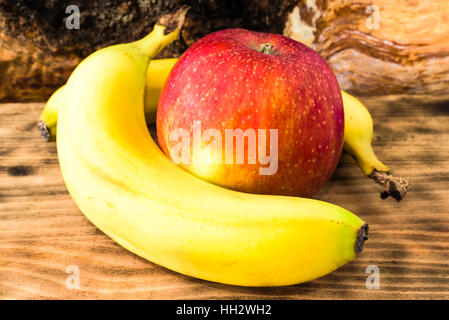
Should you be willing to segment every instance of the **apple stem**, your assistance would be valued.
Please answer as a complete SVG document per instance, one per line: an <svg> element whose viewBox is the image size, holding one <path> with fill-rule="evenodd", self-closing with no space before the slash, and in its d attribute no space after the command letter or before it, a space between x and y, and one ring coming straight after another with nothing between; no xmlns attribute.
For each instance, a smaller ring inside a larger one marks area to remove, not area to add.
<svg viewBox="0 0 449 320"><path fill-rule="evenodd" d="M392 175L388 172L383 172L374 170L369 177L373 179L376 183L384 187L384 191L382 191L380 195L383 200L390 196L397 200L398 202L404 198L406 194L407 188L411 185L406 180L400 177L396 177Z"/></svg>
<svg viewBox="0 0 449 320"><path fill-rule="evenodd" d="M278 53L273 50L273 46L274 47L271 43L263 43L265 44L260 44L259 48L256 50L264 54L270 54L277 55Z"/></svg>

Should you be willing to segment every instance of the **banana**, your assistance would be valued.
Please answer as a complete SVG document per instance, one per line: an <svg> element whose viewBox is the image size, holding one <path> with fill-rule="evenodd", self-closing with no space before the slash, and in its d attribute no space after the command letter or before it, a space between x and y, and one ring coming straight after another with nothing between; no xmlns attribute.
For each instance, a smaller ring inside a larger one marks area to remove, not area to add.
<svg viewBox="0 0 449 320"><path fill-rule="evenodd" d="M157 25L145 39L132 43L113 46L97 51L80 63L67 82L66 105L59 110L57 132L57 149L63 178L72 197L88 219L119 244L138 255L155 263L183 274L220 283L249 286L275 286L296 284L320 277L355 259L367 238L368 226L360 218L340 207L316 200L291 197L248 194L229 190L206 182L190 174L170 161L159 149L147 130L144 111L145 71L150 58L161 48L176 38L178 29L169 34L163 25Z"/></svg>
<svg viewBox="0 0 449 320"><path fill-rule="evenodd" d="M375 170L384 172L388 172L389 168L377 159L371 146L371 144L373 137L373 122L370 114L366 107L357 99L351 95L343 91L342 94L345 114L344 149L350 154L355 157L363 173L368 176Z"/></svg>
<svg viewBox="0 0 449 320"><path fill-rule="evenodd" d="M366 107L356 98L345 91L341 90L343 100L345 115L344 150L353 156L364 174L383 187L380 198L384 199L391 196L398 201L402 200L405 195L410 184L402 178L393 176L387 166L378 160L372 148L373 130L373 122L370 114ZM165 82L170 72L178 59L176 58L162 59L151 60L146 73L146 83L144 99L145 115L147 124L151 124L155 122L158 101ZM42 137L47 141L54 141L56 137L57 114L59 106L64 104L63 85L49 99L41 115L39 123L39 127Z"/></svg>
<svg viewBox="0 0 449 320"><path fill-rule="evenodd" d="M342 90L342 94L345 116L344 150L353 156L364 174L372 179L377 183L384 187L384 191L380 194L383 199L390 195L398 201L399 201L405 196L409 183L400 177L394 177L387 166L378 160L372 148L371 144L373 137L373 122L370 114L366 107L356 98ZM145 102L145 113L147 124L155 123L157 106L160 95L166 80L171 70L178 59L173 58L169 59L159 59L151 60L146 73ZM58 107L64 104L63 86L54 93L48 101L40 117L39 127L42 135L47 141L51 140L55 140Z"/></svg>
<svg viewBox="0 0 449 320"><path fill-rule="evenodd" d="M405 196L409 183L402 178L393 176L388 167L378 160L372 148L373 132L373 123L371 115L365 106L356 98L342 90L342 94L345 118L344 139L344 150L353 156L364 174L372 179L377 183L381 185L385 189L381 193L382 200L390 196L399 201Z"/></svg>
<svg viewBox="0 0 449 320"><path fill-rule="evenodd" d="M56 138L56 133L58 113L58 109L65 104L65 97L64 93L65 85L63 85L57 90L53 93L47 102L40 116L39 123L39 129L42 137L47 141L54 141Z"/></svg>
<svg viewBox="0 0 449 320"><path fill-rule="evenodd" d="M171 58L169 59L156 59L151 61L148 67L146 75L145 98L144 102L146 119L148 124L156 123L156 117L158 102L164 85L168 76L178 59L176 58Z"/></svg>
<svg viewBox="0 0 449 320"><path fill-rule="evenodd" d="M157 106L162 89L171 70L178 59L176 58L170 58L168 59L157 59L151 60L146 73L145 102L145 115L148 124L155 123ZM63 106L65 104L64 91L65 85L64 85L54 92L47 102L40 117L38 126L42 137L47 141L56 141L57 115L59 106Z"/></svg>

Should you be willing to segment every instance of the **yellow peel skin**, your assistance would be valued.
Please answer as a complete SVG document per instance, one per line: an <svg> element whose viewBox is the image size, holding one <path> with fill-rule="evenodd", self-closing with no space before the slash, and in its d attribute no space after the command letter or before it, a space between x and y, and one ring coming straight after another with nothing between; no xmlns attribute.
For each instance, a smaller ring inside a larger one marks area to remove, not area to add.
<svg viewBox="0 0 449 320"><path fill-rule="evenodd" d="M371 116L365 106L356 98L342 90L345 118L344 145L344 150L355 157L363 173L368 176L372 173L374 169L381 172L388 172L389 168L377 159L372 148L371 144L373 137L373 122ZM146 84L144 98L146 123L150 124L155 122L156 116L157 106L162 89L169 74L178 59L176 58L158 59L151 60L146 73ZM63 93L64 85L54 93L48 101L41 115L40 120L47 125L49 133L49 140L54 140L56 135L56 130L58 106L67 103Z"/></svg>
<svg viewBox="0 0 449 320"><path fill-rule="evenodd" d="M228 284L250 286L275 286L296 284L317 278L356 258L356 244L363 244L360 230L366 231L366 226L362 220L343 208L316 200L290 197L247 194L229 190L213 185L193 176L174 164L160 151L147 130L144 112L145 71L150 58L177 36L170 34L166 37L157 25L151 34L139 42L105 48L86 58L75 70L68 81L67 103L59 112L57 132L57 149L64 180L70 193L84 214L99 228L122 246L142 257L175 271L198 278Z"/></svg>
<svg viewBox="0 0 449 320"><path fill-rule="evenodd" d="M145 103L145 114L147 123L150 124L155 123L156 117L157 106L163 87L168 76L178 58L170 58L168 59L157 59L151 60L146 72ZM55 141L56 137L57 127L58 108L66 104L66 99L63 93L65 86L64 85L54 92L47 102L40 116L40 124L42 136L48 141Z"/></svg>
<svg viewBox="0 0 449 320"><path fill-rule="evenodd" d="M373 122L370 113L360 101L351 95L342 90L342 95L344 107L345 120L344 137L344 150L356 158L356 160L363 173L368 176L372 174L374 170L382 172L389 172L389 168L377 159L372 148L373 130Z"/></svg>
<svg viewBox="0 0 449 320"><path fill-rule="evenodd" d="M40 116L39 128L40 128L42 136L48 141L54 141L56 138L56 131L58 114L58 110L62 105L66 104L65 99L64 90L66 85L63 85L51 95L44 108Z"/></svg>
<svg viewBox="0 0 449 320"><path fill-rule="evenodd" d="M144 102L145 108L145 113L146 119L148 124L155 123L156 119L157 107L158 103L163 87L170 72L173 68L175 64L178 60L177 58L171 58L169 59L159 59L151 60L147 70L146 77L145 98Z"/></svg>

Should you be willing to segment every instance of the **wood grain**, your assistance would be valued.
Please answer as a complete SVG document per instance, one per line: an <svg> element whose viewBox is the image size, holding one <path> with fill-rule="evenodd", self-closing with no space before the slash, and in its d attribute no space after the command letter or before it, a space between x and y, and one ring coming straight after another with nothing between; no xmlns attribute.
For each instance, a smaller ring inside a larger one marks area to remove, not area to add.
<svg viewBox="0 0 449 320"><path fill-rule="evenodd" d="M315 281L295 286L272 288L249 288L223 285L199 280L178 274L146 261L127 251L112 241L85 218L66 191L59 169L55 144L43 142L35 125L43 104L0 104L0 299L198 299L262 299L449 299L449 103L419 103L403 96L362 99L372 113L375 123L375 151L397 174L409 179L414 184L403 202L398 203L391 199L383 201L379 198L378 187L363 175L346 153L332 179L316 197L342 206L357 214L370 224L370 234L364 250L358 259L334 272ZM68 275L65 271L69 265L78 265L80 272L80 290L67 289L65 283ZM365 282L368 276L365 272L368 265L377 265L380 270L380 289L366 289Z"/></svg>

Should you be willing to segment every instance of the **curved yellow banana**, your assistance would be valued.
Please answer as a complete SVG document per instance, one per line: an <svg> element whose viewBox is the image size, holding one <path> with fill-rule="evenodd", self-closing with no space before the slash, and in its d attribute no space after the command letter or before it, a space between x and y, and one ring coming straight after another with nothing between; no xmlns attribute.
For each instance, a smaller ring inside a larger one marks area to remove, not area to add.
<svg viewBox="0 0 449 320"><path fill-rule="evenodd" d="M163 87L170 72L175 64L179 60L176 58L172 58L168 59L156 59L151 61L148 67L146 75L145 98L144 102L145 108L145 113L146 119L148 124L155 123L156 119L157 107L158 103Z"/></svg>
<svg viewBox="0 0 449 320"><path fill-rule="evenodd" d="M370 113L360 101L351 95L342 90L342 94L345 114L344 150L354 156L363 173L367 176L372 178L379 184L385 188L381 195L383 199L390 195L399 201L405 196L409 184L403 179L392 176L388 167L378 160L372 148L371 144L373 137L373 122ZM170 59L159 59L151 60L146 73L145 102L145 114L147 123L150 124L155 122L158 101L165 82L171 70L178 59L172 58ZM39 126L42 135L47 141L55 139L58 105L65 104L61 86L49 99L41 115Z"/></svg>
<svg viewBox="0 0 449 320"><path fill-rule="evenodd" d="M378 160L372 148L373 130L373 123L371 115L365 106L356 98L342 90L342 96L343 100L345 117L344 140L344 150L355 157L363 173L368 176L375 170L384 172L388 172L389 168Z"/></svg>
<svg viewBox="0 0 449 320"><path fill-rule="evenodd" d="M373 122L370 114L366 107L356 98L342 90L342 96L343 100L345 117L344 146L344 150L350 154L355 158L363 173L367 176L371 178L377 183L383 186L384 190L380 196L384 199L390 196L399 201L405 196L409 184L404 179L391 175L389 168L377 159L372 147L373 133Z"/></svg>
<svg viewBox="0 0 449 320"><path fill-rule="evenodd" d="M57 132L57 149L63 177L70 193L84 214L97 226L118 243L140 256L175 271L199 278L228 284L252 286L272 286L296 284L317 278L356 258L366 237L368 227L361 219L344 209L325 202L301 198L247 194L229 190L208 183L188 173L174 164L160 151L147 130L144 113L145 71L150 57L161 47L174 39L173 33L165 37L163 27L157 26L151 34L139 42L102 49L85 59L75 70L68 81L67 104L59 112Z"/></svg>
<svg viewBox="0 0 449 320"><path fill-rule="evenodd" d="M170 58L168 59L157 59L151 60L146 73L145 102L145 112L147 123L155 123L157 106L162 89L171 70L178 59L176 58ZM52 95L47 102L40 116L39 127L43 138L47 141L55 141L56 137L58 106L63 106L66 102L64 92L65 84L52 94Z"/></svg>
<svg viewBox="0 0 449 320"><path fill-rule="evenodd" d="M383 172L388 172L389 168L378 160L372 149L371 144L373 137L373 124L371 116L367 109L359 100L342 90L342 94L344 106L345 116L344 150L355 157L363 173L368 176L375 170ZM145 104L145 114L147 123L154 123L156 115L158 101L164 84L171 70L178 59L172 58L170 59L159 59L151 60L146 73ZM43 136L51 139L55 137L58 105L65 104L63 93L64 85L54 93L48 101L41 115L41 123L44 123L48 129L46 133L44 130Z"/></svg>
<svg viewBox="0 0 449 320"><path fill-rule="evenodd" d="M66 104L64 92L65 84L53 93L47 102L40 116L39 127L42 137L47 141L54 141L56 138L56 133L58 113L58 109L62 106Z"/></svg>

